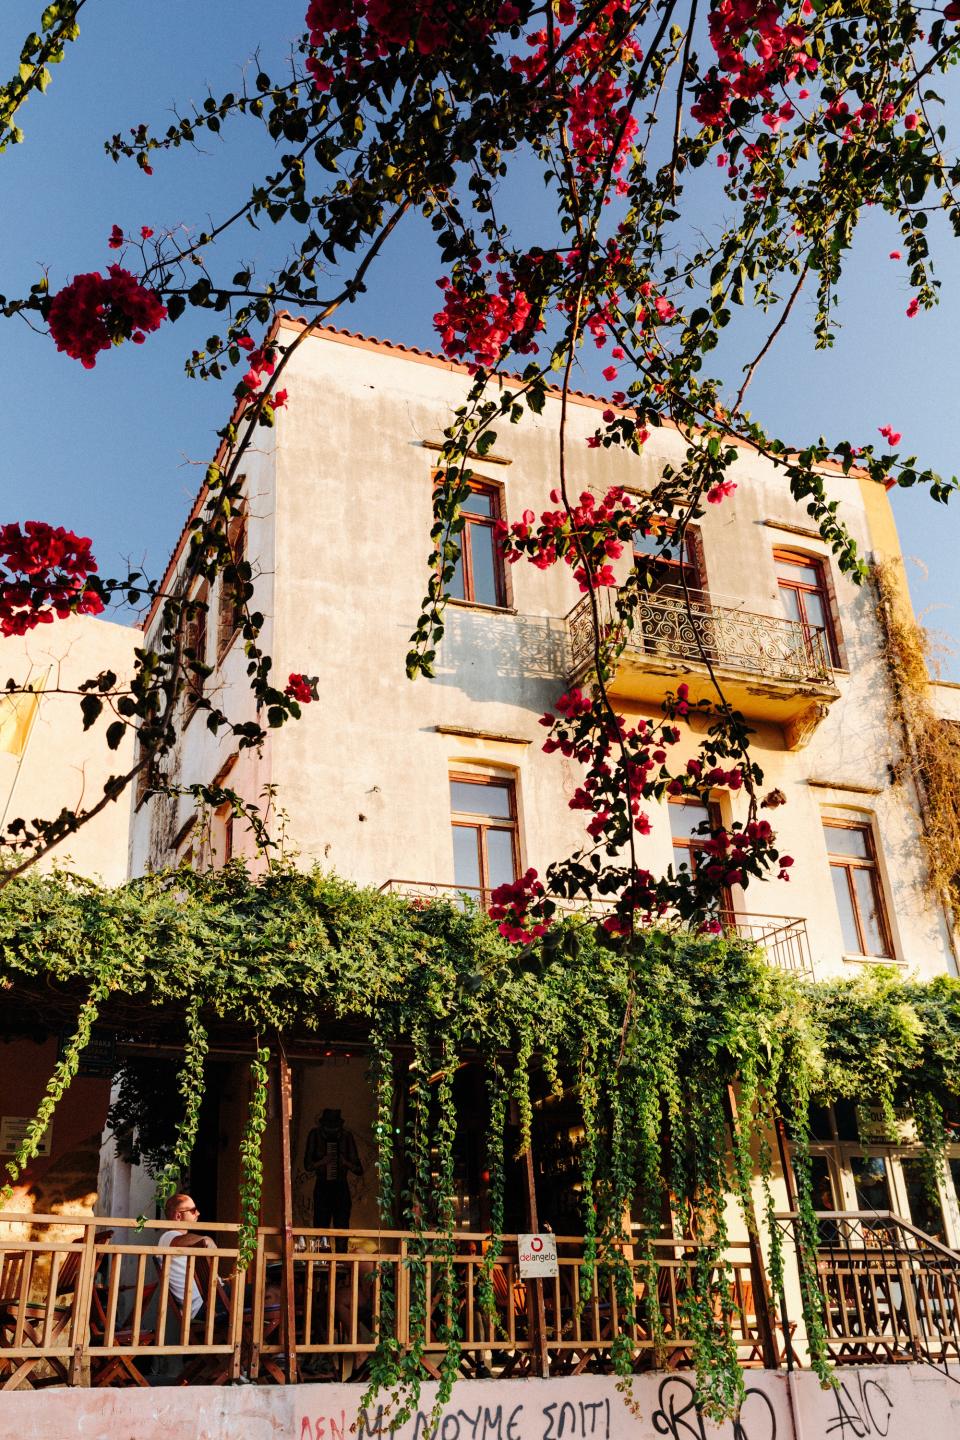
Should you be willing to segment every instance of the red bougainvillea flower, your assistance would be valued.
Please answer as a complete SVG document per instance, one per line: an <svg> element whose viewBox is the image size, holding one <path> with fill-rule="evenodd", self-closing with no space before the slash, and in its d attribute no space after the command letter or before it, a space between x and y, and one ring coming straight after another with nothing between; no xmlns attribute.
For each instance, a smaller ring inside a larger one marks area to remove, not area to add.
<svg viewBox="0 0 960 1440"><path fill-rule="evenodd" d="M316 691L316 683L300 672L295 672L290 674L287 686L284 691L285 695L302 704L308 704L317 698Z"/></svg>
<svg viewBox="0 0 960 1440"><path fill-rule="evenodd" d="M914 318L919 310L919 301L918 297L912 297L905 312L908 318Z"/></svg>
<svg viewBox="0 0 960 1440"><path fill-rule="evenodd" d="M104 607L99 591L89 584L89 578L98 569L91 552L91 540L60 527L55 528L44 522L28 521L22 528L16 523L0 527L0 636L22 635L35 626L72 613L99 614Z"/></svg>
<svg viewBox="0 0 960 1440"><path fill-rule="evenodd" d="M497 291L493 293L478 279L473 287L453 282L445 277L437 282L445 297L444 308L434 315L434 324L441 337L443 351L451 358L473 360L474 366L490 368L496 365L508 348L522 355L537 350L533 333L543 325L528 297L515 278L507 272L498 272L496 276Z"/></svg>
<svg viewBox="0 0 960 1440"><path fill-rule="evenodd" d="M898 446L902 438L901 432L894 431L892 427L888 425L878 427L880 434L887 440L891 447Z"/></svg>
<svg viewBox="0 0 960 1440"><path fill-rule="evenodd" d="M489 912L491 918L499 922L498 927L501 934L512 943L525 944L544 936L550 928L549 918L542 908L545 897L545 890L535 870L530 869L515 882L508 882L492 890Z"/></svg>
<svg viewBox="0 0 960 1440"><path fill-rule="evenodd" d="M116 265L111 265L105 278L97 272L77 276L52 298L48 315L50 332L59 350L80 361L88 369L94 368L98 353L131 338L137 343L142 343L146 334L157 330L168 312L155 293L145 288L131 273Z"/></svg>
<svg viewBox="0 0 960 1440"><path fill-rule="evenodd" d="M108 247L112 249L120 249L124 243L124 234L120 226L114 223L108 241Z"/></svg>

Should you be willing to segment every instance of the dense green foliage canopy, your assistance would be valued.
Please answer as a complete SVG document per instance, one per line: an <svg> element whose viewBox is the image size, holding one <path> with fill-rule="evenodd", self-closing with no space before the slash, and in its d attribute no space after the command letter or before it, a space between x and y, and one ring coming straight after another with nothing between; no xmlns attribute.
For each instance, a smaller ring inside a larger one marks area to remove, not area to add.
<svg viewBox="0 0 960 1440"><path fill-rule="evenodd" d="M627 1307L634 1302L632 1278L618 1274L617 1247L627 1209L656 1219L665 1190L683 1225L701 1235L703 1314L689 1316L697 1333L701 1384L719 1407L736 1402L736 1351L709 1301L710 1275L724 1264L727 1195L732 1187L754 1225L750 1187L759 1154L776 1286L781 1265L771 1211L769 1133L776 1114L784 1118L797 1151L801 1209L811 1252L816 1242L805 1159L809 1104L846 1099L913 1108L934 1174L948 1116L960 1109L960 982L944 977L924 985L878 969L844 980L808 984L767 965L759 952L739 940L662 926L618 942L585 918L570 917L537 946L509 946L484 914L446 902L423 904L359 888L333 875L282 868L255 880L236 862L219 872L176 871L105 890L69 877L32 875L5 889L0 906L0 974L7 1028L24 997L70 997L78 1025L23 1147L8 1167L13 1180L32 1155L96 1018L135 1035L138 1016L161 1015L178 1027L184 1046L180 1133L160 1177L161 1191L173 1188L193 1146L210 1031L240 1025L256 1042L254 1098L242 1142L244 1220L250 1239L257 1223L268 1048L277 1034L329 1033L332 1022L360 1026L369 1044L377 1105L381 1203L385 1219L452 1232L452 1152L457 1127L452 1078L462 1060L483 1056L491 1095L487 1144L494 1231L502 1230L506 1105L516 1102L524 1145L529 1143L534 1071L554 1087L577 1091L585 1125L583 1216L588 1266L611 1266ZM376 1380L396 1384L413 1362L384 1348ZM397 1134L393 1100L398 1083L407 1086L407 1130ZM408 1177L402 1198L391 1192L396 1147L402 1147ZM737 1086L739 1121L731 1129L727 1086ZM448 1378L456 1371L456 1336L451 1326ZM816 1352L816 1315L807 1321Z"/></svg>

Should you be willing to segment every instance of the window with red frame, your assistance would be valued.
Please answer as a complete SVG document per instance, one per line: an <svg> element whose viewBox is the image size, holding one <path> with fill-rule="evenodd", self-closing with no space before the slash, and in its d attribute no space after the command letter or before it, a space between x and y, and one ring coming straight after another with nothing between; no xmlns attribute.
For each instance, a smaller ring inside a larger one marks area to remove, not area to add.
<svg viewBox="0 0 960 1440"><path fill-rule="evenodd" d="M483 904L488 904L490 891L502 884L515 882L519 873L518 828L515 785L512 780L493 777L452 774L450 780L455 885L470 893L478 892Z"/></svg>
<svg viewBox="0 0 960 1440"><path fill-rule="evenodd" d="M845 953L880 958L894 958L871 828L868 824L858 824L840 820L824 819L823 824L831 876L841 924Z"/></svg>
<svg viewBox="0 0 960 1440"><path fill-rule="evenodd" d="M782 608L787 618L801 624L808 636L822 629L829 663L835 666L839 664L839 653L836 633L831 614L830 596L824 561L820 558L786 550L774 550L774 558Z"/></svg>
<svg viewBox="0 0 960 1440"><path fill-rule="evenodd" d="M460 509L465 525L460 537L461 555L450 583L450 595L460 600L502 608L507 604L506 577L503 556L495 534L495 525L502 515L501 493L499 485L471 481L471 493Z"/></svg>
<svg viewBox="0 0 960 1440"><path fill-rule="evenodd" d="M645 535L639 530L633 533L633 559L643 582L644 573L648 574L652 582L647 588L654 592L683 598L685 585L694 599L699 598L705 589L703 567L698 533L688 525L681 538L673 536L675 527L671 524L657 534ZM673 547L667 555L657 554L669 536Z"/></svg>

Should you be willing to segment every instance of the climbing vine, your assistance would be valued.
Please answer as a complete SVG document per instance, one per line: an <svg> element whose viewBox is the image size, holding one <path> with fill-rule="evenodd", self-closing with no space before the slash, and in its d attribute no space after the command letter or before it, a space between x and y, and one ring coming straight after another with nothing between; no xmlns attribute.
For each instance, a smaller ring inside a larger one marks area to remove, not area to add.
<svg viewBox="0 0 960 1440"><path fill-rule="evenodd" d="M894 709L907 748L909 764L920 788L922 841L933 891L947 901L956 921L960 918L960 725L938 715L932 702L927 636L910 611L905 592L906 583L900 562L887 560L875 565L872 573L878 596L878 610L885 638L884 657L892 683Z"/></svg>
<svg viewBox="0 0 960 1440"><path fill-rule="evenodd" d="M269 1060L261 1033L315 1035L340 1018L367 1028L375 1093L381 1215L408 1231L409 1345L396 1342L395 1295L387 1285L370 1388L396 1396L395 1419L416 1403L428 1341L442 1351L440 1395L448 1394L457 1370L460 1305L453 1245L453 1154L459 1120L453 1075L465 1062L483 1062L489 1105L486 1150L492 1233L503 1230L507 1131L513 1112L522 1147L527 1146L539 1096L560 1091L576 1097L585 1134L581 1170L584 1246L583 1293L614 1283L624 1317L645 1325L661 1348L666 1342L656 1282L655 1238L665 1204L696 1248L693 1281L681 1296L704 1402L717 1415L735 1408L742 1383L729 1323L727 1249L729 1196L735 1197L749 1229L757 1174L767 1192L757 1220L770 1252L773 1287L783 1285L777 1230L772 1221L770 1133L780 1115L795 1153L807 1343L813 1363L826 1374L822 1319L812 1262L817 1240L808 1158L810 1106L871 1097L889 1117L909 1106L933 1165L943 1150L945 1125L960 1119L960 982L944 977L923 985L881 968L853 978L813 984L772 968L742 940L671 925L619 938L581 916L562 921L560 939L521 949L506 942L486 915L442 901L419 907L318 872L274 871L254 880L235 862L218 873L153 875L114 890L37 874L7 887L0 902L0 1009L5 1027L31 1003L72 1005L78 1022L10 1173L22 1174L74 1072L94 1020L123 1027L124 1005L178 1029L184 1050L179 1086L182 1106L173 1163L185 1165L193 1142L208 1036L218 1026L242 1027L252 1047L250 1109L241 1141L240 1264L250 1262L259 1219ZM478 1271L481 1302L491 1318L495 1240ZM615 1369L628 1381L634 1355L623 1340L612 1350ZM397 1155L405 1183L395 1194ZM433 1267L432 1296L427 1295L427 1258Z"/></svg>

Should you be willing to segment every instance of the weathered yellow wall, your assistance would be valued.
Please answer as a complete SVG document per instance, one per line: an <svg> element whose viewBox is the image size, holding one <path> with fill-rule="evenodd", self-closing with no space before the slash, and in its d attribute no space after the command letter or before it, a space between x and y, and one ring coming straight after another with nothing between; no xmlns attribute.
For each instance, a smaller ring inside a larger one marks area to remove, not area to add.
<svg viewBox="0 0 960 1440"><path fill-rule="evenodd" d="M7 811L4 831L15 817L54 819L63 807L87 806L101 798L107 777L128 771L133 762L133 732L129 729L116 752L108 750L103 736L115 714L106 712L88 732L83 727L78 694L53 694L57 687L69 692L109 668L123 681L133 674L134 648L143 641L139 630L87 616L74 616L32 629L26 636L0 639L0 688L11 678L19 684L46 682L23 759L0 751L0 812ZM132 787L77 833L60 842L42 864L44 869L56 864L114 885L126 879Z"/></svg>

